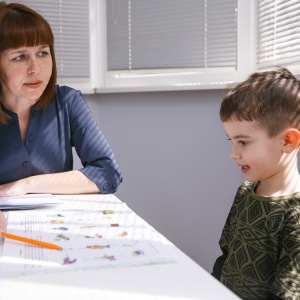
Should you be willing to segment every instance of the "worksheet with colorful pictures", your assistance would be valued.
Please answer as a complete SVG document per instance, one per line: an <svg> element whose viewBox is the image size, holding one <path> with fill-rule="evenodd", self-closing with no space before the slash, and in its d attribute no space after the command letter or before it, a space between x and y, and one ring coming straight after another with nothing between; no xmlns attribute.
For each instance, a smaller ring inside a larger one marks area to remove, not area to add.
<svg viewBox="0 0 300 300"><path fill-rule="evenodd" d="M0 272L0 276L16 276L42 272L55 272L76 269L123 267L176 262L176 258L172 252L172 244L154 229L140 218L123 203L118 210L85 211L75 210L44 210L10 211L8 217L8 223L6 232L12 234L51 243L62 247L62 250L54 250L5 238L2 252Z"/></svg>

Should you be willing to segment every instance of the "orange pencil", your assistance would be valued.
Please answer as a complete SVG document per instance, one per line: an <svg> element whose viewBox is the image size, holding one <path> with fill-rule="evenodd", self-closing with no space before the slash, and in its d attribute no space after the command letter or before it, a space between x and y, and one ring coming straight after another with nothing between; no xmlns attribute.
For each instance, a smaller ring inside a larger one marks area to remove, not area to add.
<svg viewBox="0 0 300 300"><path fill-rule="evenodd" d="M15 235L3 232L1 232L1 236L11 239L23 242L28 243L39 246L51 249L59 250L63 250L61 249L63 248L57 245L41 241L27 238L25 237Z"/></svg>

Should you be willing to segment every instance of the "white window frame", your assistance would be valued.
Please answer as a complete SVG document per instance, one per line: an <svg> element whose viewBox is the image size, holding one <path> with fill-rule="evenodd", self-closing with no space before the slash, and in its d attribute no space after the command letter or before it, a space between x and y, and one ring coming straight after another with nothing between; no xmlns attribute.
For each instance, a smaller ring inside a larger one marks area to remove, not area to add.
<svg viewBox="0 0 300 300"><path fill-rule="evenodd" d="M221 69L191 69L166 70L154 70L129 71L120 73L112 71L108 71L107 67L106 42L106 0L90 0L90 16L91 28L90 32L91 48L91 82L92 86L91 90L95 93L126 92L137 91L155 91L178 90L209 89L231 89L236 83L244 80L254 68L255 62L255 46L253 42L255 39L254 19L255 15L253 0L238 0L239 13L238 14L238 31L237 70L233 68Z"/></svg>

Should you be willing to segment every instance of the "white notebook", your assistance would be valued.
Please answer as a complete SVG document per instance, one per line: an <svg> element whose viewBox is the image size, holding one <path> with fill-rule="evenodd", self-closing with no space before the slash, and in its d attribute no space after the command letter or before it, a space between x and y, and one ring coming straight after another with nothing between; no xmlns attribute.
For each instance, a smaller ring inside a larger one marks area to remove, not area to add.
<svg viewBox="0 0 300 300"><path fill-rule="evenodd" d="M60 204L62 204L62 201L53 195L51 194L29 194L25 195L12 197L0 197L0 210L25 209L31 209L45 207L54 206Z"/></svg>

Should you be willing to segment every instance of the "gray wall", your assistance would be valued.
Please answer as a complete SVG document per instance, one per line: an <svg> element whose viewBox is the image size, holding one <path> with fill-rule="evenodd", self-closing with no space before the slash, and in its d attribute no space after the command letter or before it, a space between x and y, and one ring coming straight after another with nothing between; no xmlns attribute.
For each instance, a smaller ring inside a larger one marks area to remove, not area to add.
<svg viewBox="0 0 300 300"><path fill-rule="evenodd" d="M93 114L113 149L124 176L124 180L116 195L138 214L205 269L210 272L215 259L220 253L218 241L235 193L238 186L243 179L239 169L229 157L230 144L227 140L218 116L218 112L221 99L227 91L223 90L212 90L210 91L189 91L103 94L85 96Z"/></svg>

